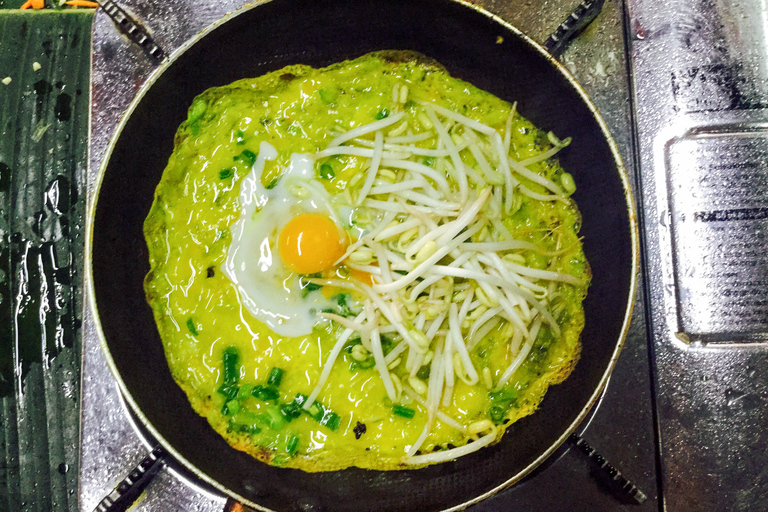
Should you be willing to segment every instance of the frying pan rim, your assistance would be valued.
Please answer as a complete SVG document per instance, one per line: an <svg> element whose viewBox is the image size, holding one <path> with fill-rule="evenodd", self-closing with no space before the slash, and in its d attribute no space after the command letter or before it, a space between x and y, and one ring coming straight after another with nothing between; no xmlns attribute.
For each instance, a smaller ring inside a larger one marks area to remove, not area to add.
<svg viewBox="0 0 768 512"><path fill-rule="evenodd" d="M473 10L501 26L527 44L550 64L571 86L590 111L610 149L623 188L629 224L631 248L631 272L625 314L615 348L599 382L589 399L576 417L550 446L523 469L491 490L444 511L451 512L463 509L490 497L521 480L554 453L579 426L600 397L616 364L628 333L636 296L639 267L639 235L635 205L629 178L617 146L605 122L586 92L566 68L541 45L505 20L481 7L464 0L445 0ZM169 441L159 432L143 413L122 378L109 349L98 312L92 266L93 248L93 234L100 191L112 154L125 126L137 107L155 83L185 52L223 24L273 0L258 0L242 6L218 19L189 39L170 54L146 79L121 117L104 152L93 188L93 195L88 205L85 245L85 279L88 305L105 359L126 402L149 431L166 451L198 477L218 490L248 506L266 512L273 511L242 496L218 482L181 455Z"/></svg>

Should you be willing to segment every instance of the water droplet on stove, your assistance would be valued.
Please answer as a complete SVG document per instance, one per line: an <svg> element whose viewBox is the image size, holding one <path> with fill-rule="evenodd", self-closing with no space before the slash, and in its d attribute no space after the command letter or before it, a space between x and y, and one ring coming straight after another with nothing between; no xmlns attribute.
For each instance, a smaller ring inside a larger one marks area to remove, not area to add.
<svg viewBox="0 0 768 512"><path fill-rule="evenodd" d="M738 401L744 397L746 393L735 390L728 388L725 393L726 403L727 406L730 407L737 405Z"/></svg>
<svg viewBox="0 0 768 512"><path fill-rule="evenodd" d="M248 479L242 481L243 488L252 495L257 498L262 498L268 495L268 492L266 488L264 483L254 480Z"/></svg>
<svg viewBox="0 0 768 512"><path fill-rule="evenodd" d="M50 210L58 215L62 215L68 212L72 205L77 202L78 197L76 189L67 177L59 174L48 186L45 193L45 203L49 210Z"/></svg>
<svg viewBox="0 0 768 512"><path fill-rule="evenodd" d="M65 463L61 463L58 467L58 469L59 473L63 475L67 473L69 469L69 468L68 464Z"/></svg>
<svg viewBox="0 0 768 512"><path fill-rule="evenodd" d="M298 510L302 512L321 512L325 510L319 502L314 498L310 497L306 497L299 500L296 505Z"/></svg>

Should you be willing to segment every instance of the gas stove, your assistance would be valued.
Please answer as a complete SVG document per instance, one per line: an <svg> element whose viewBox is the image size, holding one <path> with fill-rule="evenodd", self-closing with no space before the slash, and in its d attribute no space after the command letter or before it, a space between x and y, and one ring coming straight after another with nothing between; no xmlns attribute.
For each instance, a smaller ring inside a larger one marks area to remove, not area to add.
<svg viewBox="0 0 768 512"><path fill-rule="evenodd" d="M526 510L759 510L768 489L768 474L763 470L768 422L765 417L768 315L765 253L768 212L766 140L768 96L765 6L758 0L732 5L728 2L650 2L646 0L608 1L598 17L560 58L599 108L623 155L642 215L645 263L629 334L606 391L578 432L648 497L640 504L619 494L593 460L568 443L525 480L470 508L477 511ZM83 325L82 436L80 475L80 509L90 512L157 444L131 415L107 366L91 312L86 308ZM110 18L100 10L95 17L93 36L91 133L88 192L92 196L100 163L120 118L156 65L149 53L119 34ZM150 28L156 44L169 54L200 31L247 2L240 0L173 0L169 1L123 0L119 5ZM165 464L131 510L221 512L231 507L226 498L172 462ZM552 0L536 5L524 0L504 2L475 1L542 43L578 4L574 1ZM745 16L751 5L760 16ZM749 451L762 447L759 457Z"/></svg>

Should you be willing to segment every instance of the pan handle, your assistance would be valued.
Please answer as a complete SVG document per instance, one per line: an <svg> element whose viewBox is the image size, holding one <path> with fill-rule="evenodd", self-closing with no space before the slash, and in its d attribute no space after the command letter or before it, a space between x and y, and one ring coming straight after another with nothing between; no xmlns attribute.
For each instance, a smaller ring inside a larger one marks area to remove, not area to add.
<svg viewBox="0 0 768 512"><path fill-rule="evenodd" d="M103 498L94 510L94 512L123 512L134 503L141 493L152 480L158 472L160 468L164 463L164 459L167 453L161 446L156 446L107 496Z"/></svg>
<svg viewBox="0 0 768 512"><path fill-rule="evenodd" d="M549 37L544 44L546 48L554 57L559 58L570 42L575 37L579 34L595 19L602 9L605 0L584 0Z"/></svg>

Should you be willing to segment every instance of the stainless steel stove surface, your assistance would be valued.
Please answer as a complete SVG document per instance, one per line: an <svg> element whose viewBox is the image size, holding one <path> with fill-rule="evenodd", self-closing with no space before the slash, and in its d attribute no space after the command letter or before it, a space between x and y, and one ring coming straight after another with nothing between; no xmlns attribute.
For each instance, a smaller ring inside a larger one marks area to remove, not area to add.
<svg viewBox="0 0 768 512"><path fill-rule="evenodd" d="M524 481L477 505L472 510L675 510L763 510L768 487L765 399L768 395L766 272L765 258L768 209L766 151L768 93L766 45L768 21L765 0L735 3L719 0L652 2L645 0L608 0L599 16L561 57L595 102L616 139L632 180L644 222L645 284L639 290L628 339L604 396L580 432L649 497L642 505L619 499L594 464L575 449L566 446ZM92 313L86 310L84 322L83 406L80 504L88 512L155 446L132 422L102 355ZM154 62L115 30L114 24L99 10L94 23L89 193L91 197L101 159L123 112L154 68ZM119 4L144 21L167 54L181 46L187 39L247 2L228 0L211 3L204 0L125 0ZM132 511L223 511L227 499L173 467L164 467ZM577 0L552 0L535 5L528 0L501 1L475 1L542 42L578 4Z"/></svg>
<svg viewBox="0 0 768 512"><path fill-rule="evenodd" d="M645 275L649 296L656 408L664 501L667 510L765 510L764 496L768 495L768 418L765 414L768 396L768 257L768 160L766 156L768 129L768 9L765 0L655 2L634 0L630 4L630 26L634 83L646 259Z"/></svg>

